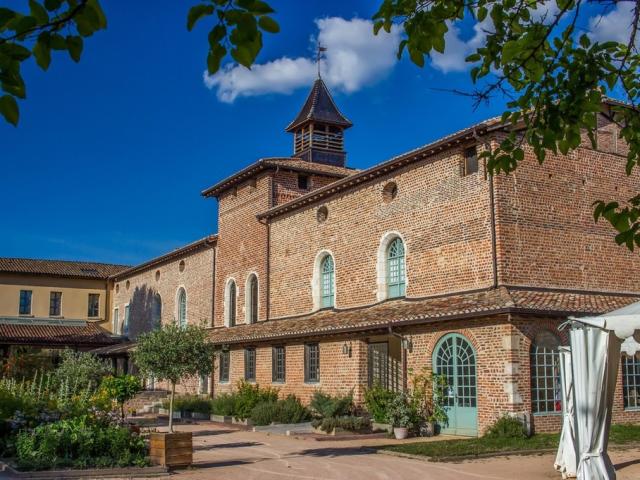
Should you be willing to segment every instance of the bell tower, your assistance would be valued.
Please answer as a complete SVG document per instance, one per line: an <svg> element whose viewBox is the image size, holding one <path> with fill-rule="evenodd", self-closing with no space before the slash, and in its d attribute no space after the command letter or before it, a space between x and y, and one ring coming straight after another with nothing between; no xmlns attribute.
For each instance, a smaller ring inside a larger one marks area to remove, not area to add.
<svg viewBox="0 0 640 480"><path fill-rule="evenodd" d="M346 160L346 153L344 149L344 131L352 126L351 122L341 113L334 102L328 89L318 71L318 76L301 110L294 120L286 127L286 131L294 135L294 151L293 156L309 162L326 164L344 167Z"/></svg>

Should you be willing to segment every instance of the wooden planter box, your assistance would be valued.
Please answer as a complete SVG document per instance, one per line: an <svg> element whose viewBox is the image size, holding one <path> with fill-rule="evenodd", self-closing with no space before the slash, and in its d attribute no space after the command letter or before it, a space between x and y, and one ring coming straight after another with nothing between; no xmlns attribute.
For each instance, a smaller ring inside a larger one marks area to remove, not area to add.
<svg viewBox="0 0 640 480"><path fill-rule="evenodd" d="M192 464L193 458L193 453L192 432L181 432L177 433L151 433L150 438L150 460L155 464L168 467L181 466L188 466Z"/></svg>

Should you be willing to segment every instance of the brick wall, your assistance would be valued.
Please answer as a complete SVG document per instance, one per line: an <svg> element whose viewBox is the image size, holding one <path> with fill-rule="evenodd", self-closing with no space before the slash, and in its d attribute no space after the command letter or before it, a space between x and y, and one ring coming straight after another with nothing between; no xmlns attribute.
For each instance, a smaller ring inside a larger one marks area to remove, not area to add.
<svg viewBox="0 0 640 480"><path fill-rule="evenodd" d="M269 209L270 203L271 177L267 174L262 174L253 182L247 182L223 193L219 199L219 215L218 222L219 228L218 249L219 259L216 266L215 293L216 297L215 318L214 322L217 327L225 324L225 289L230 279L235 280L237 291L236 323L245 323L245 288L248 277L252 272L258 276L259 305L258 314L259 321L266 319L266 269L267 227L256 220L257 213Z"/></svg>
<svg viewBox="0 0 640 480"><path fill-rule="evenodd" d="M161 323L166 324L176 321L177 315L177 296L179 288L184 288L187 296L187 323L211 325L213 292L213 265L214 247L209 247L189 253L143 271L119 279L114 283L112 293L112 309L119 308L120 330L124 319L125 305L130 304L129 336L134 339L138 334L151 329L152 300L157 294L161 300ZM193 379L176 388L180 392L196 392L198 379ZM168 384L156 383L156 389L169 389ZM184 261L184 268L179 267Z"/></svg>
<svg viewBox="0 0 640 480"><path fill-rule="evenodd" d="M491 235L488 184L481 172L460 178L461 149L409 166L399 172L356 189L338 194L323 203L304 208L276 218L271 222L271 306L273 318L310 312L313 305L311 287L314 265L318 252L325 249L333 254L335 263L336 306L340 308L369 304L377 302L377 257L381 239L386 232L396 231L405 239L407 278L407 296L414 297L486 287L492 284ZM391 180L398 185L397 197L387 203L383 198L383 188ZM323 224L317 221L317 210L322 204L328 208L328 218Z"/></svg>
<svg viewBox="0 0 640 480"><path fill-rule="evenodd" d="M604 219L594 224L592 203L597 200L623 201L636 195L640 187L640 173L627 177L625 173L626 158L616 154L581 147L567 156L547 155L544 165L539 167L530 148L526 147L526 158L513 174L496 176L496 212L499 279L502 284L622 292L640 292L640 286L632 276L619 273L640 269L640 256L614 244L614 231ZM622 151L621 142L615 148ZM603 144L608 149L614 148Z"/></svg>

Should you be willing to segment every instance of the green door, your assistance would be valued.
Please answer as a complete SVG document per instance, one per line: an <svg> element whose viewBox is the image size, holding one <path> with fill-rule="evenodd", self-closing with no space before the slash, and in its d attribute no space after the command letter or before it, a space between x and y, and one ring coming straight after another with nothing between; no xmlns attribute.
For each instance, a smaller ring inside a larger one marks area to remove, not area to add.
<svg viewBox="0 0 640 480"><path fill-rule="evenodd" d="M443 375L447 380L448 386L444 401L448 416L448 423L442 426L442 433L469 436L477 436L477 397L476 358L475 351L467 339L458 334L449 334L442 338L438 343L434 352L433 362L434 372Z"/></svg>

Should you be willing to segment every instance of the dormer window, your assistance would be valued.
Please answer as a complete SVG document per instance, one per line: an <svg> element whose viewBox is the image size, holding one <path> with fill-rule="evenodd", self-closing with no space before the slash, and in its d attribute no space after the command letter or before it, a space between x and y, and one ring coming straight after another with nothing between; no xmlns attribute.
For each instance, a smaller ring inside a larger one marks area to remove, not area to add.
<svg viewBox="0 0 640 480"><path fill-rule="evenodd" d="M306 190L309 188L309 176L300 174L297 179L298 187L299 189Z"/></svg>

